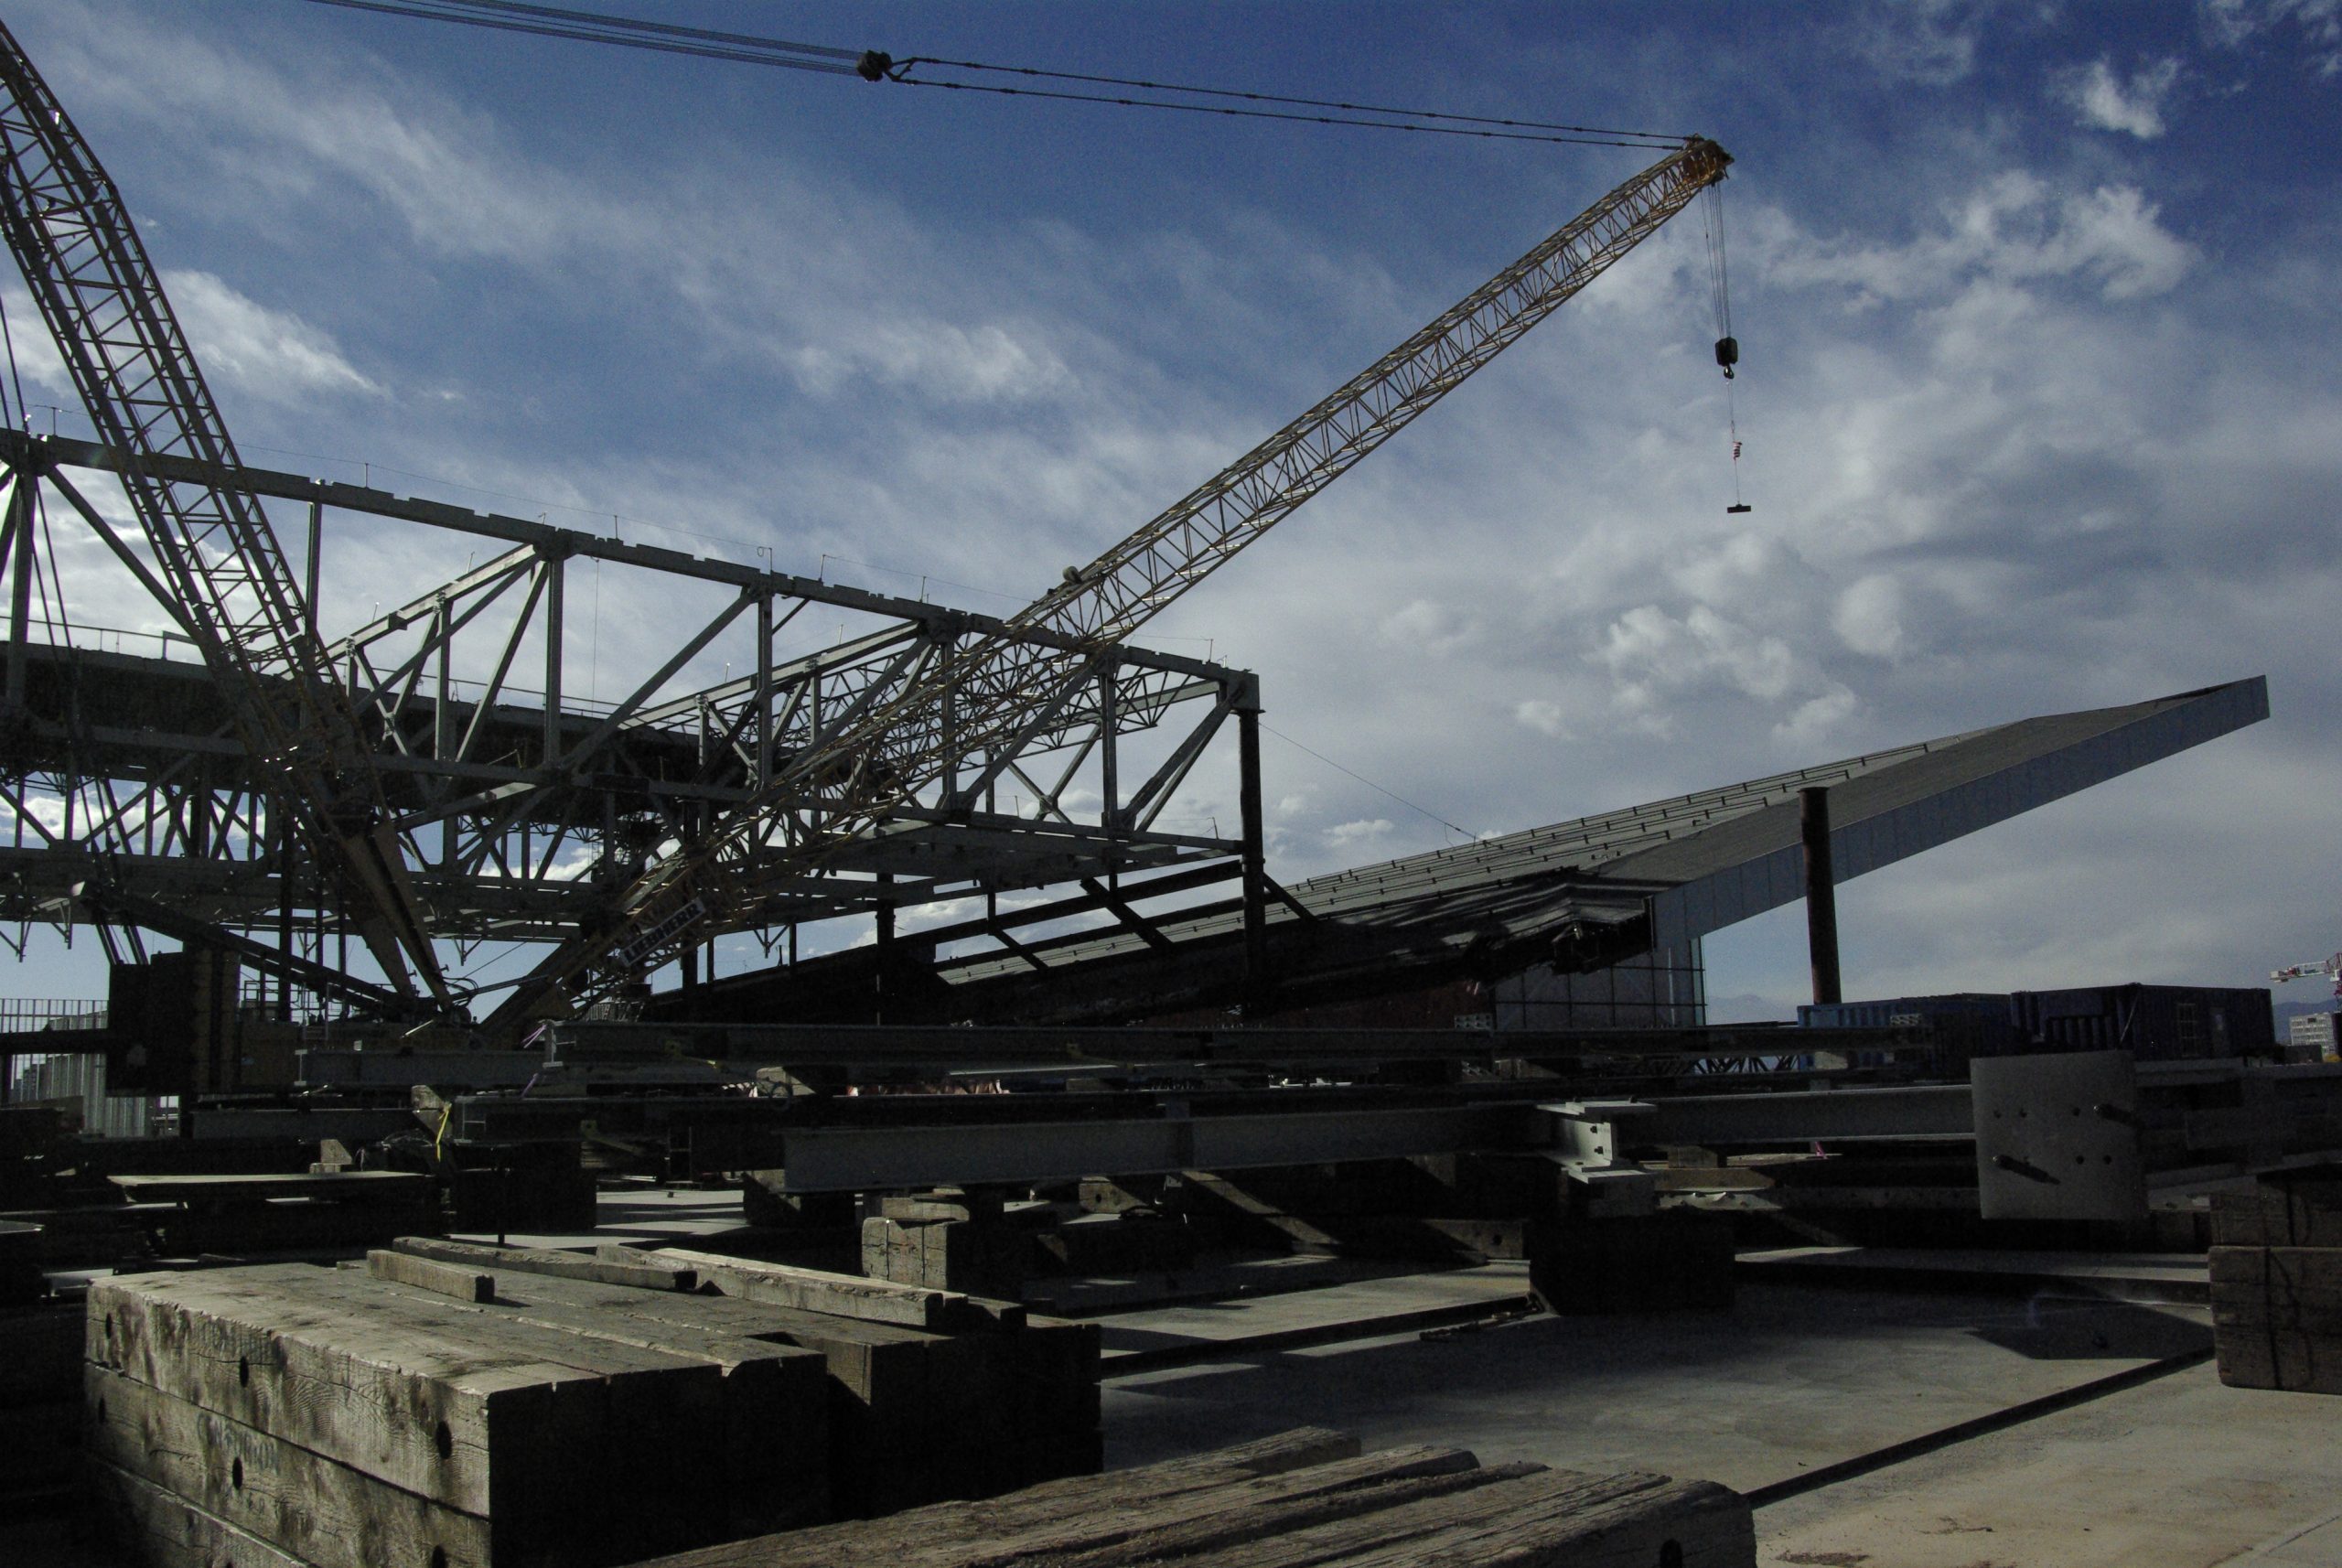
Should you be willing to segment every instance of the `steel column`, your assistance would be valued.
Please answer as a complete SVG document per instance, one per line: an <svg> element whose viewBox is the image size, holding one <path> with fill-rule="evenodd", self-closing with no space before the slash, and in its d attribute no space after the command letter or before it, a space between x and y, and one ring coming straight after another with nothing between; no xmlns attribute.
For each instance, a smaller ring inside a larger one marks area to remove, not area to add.
<svg viewBox="0 0 2342 1568"><path fill-rule="evenodd" d="M1814 1004L1832 1005L1842 1001L1827 787L1805 787L1799 791L1803 854L1804 882Z"/></svg>

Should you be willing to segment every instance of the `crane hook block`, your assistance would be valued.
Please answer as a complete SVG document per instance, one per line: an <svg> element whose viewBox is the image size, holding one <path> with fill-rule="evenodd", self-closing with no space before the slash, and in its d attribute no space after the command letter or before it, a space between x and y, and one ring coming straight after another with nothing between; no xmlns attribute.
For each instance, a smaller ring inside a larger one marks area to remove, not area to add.
<svg viewBox="0 0 2342 1568"><path fill-rule="evenodd" d="M868 50L862 55L855 68L857 74L866 81L876 82L886 78L894 69L895 63L888 53L877 50Z"/></svg>
<svg viewBox="0 0 2342 1568"><path fill-rule="evenodd" d="M1739 347L1735 337L1726 336L1716 340L1714 350L1716 362L1722 369L1725 379L1733 379L1735 372L1734 368L1739 360Z"/></svg>

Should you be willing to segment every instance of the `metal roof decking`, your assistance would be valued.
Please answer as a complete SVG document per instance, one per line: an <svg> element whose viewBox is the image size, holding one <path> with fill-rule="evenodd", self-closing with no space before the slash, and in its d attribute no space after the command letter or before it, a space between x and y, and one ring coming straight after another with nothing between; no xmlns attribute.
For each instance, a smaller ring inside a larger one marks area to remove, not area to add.
<svg viewBox="0 0 2342 1568"><path fill-rule="evenodd" d="M1286 888L1293 906L1272 900L1267 914L1277 985L1294 995L1327 986L1413 988L1465 974L1501 972L1550 956L1552 937L1574 926L1600 928L1622 945L1604 949L1603 962L1688 941L1801 897L1798 790L1819 783L1831 788L1833 854L1841 881L1878 868L2265 718L2266 682L2258 677L2122 706L2031 718L1319 876ZM934 974L949 990L949 1016L1038 1021L1133 1016L1233 998L1239 990L1241 906L1229 899L1151 917L1157 941L1129 929L1030 939L1023 950L942 959ZM704 993L692 1015L787 1015L789 977L778 973L740 977ZM1144 902L1144 884L1130 883L1123 897Z"/></svg>

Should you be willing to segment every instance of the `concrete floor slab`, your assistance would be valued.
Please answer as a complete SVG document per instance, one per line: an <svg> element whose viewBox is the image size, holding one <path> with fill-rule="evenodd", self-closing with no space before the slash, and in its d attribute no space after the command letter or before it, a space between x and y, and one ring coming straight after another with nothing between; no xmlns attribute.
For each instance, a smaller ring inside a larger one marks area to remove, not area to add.
<svg viewBox="0 0 2342 1568"><path fill-rule="evenodd" d="M1406 1337L1257 1355L1115 1379L1104 1396L1109 1465L1138 1464L1307 1423L1357 1431L1371 1444L1436 1443L1473 1449L1486 1461L1526 1459L1585 1470L1653 1469L1750 1489L2204 1345L2208 1336L2199 1310L2107 1302L2036 1301L1762 1285L1745 1287L1733 1312L1620 1318L1533 1317L1450 1338Z"/></svg>
<svg viewBox="0 0 2342 1568"><path fill-rule="evenodd" d="M1766 1508L1758 1513L1759 1561L1768 1568L1979 1568L1982 1564L2055 1568L2337 1568L2342 1552L2342 1398L2223 1388L2207 1365Z"/></svg>
<svg viewBox="0 0 2342 1568"><path fill-rule="evenodd" d="M1499 1262L1475 1268L1353 1281L1299 1293L1170 1305L1100 1316L1106 1376L1119 1376L1118 1366L1187 1363L1225 1353L1253 1352L1315 1342L1379 1336L1504 1311L1528 1303L1529 1284L1525 1262Z"/></svg>

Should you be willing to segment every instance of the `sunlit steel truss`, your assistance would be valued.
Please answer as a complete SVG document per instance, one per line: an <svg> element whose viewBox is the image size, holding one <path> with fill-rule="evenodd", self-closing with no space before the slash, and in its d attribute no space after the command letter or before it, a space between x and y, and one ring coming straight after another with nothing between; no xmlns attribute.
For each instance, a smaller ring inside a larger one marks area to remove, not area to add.
<svg viewBox="0 0 2342 1568"><path fill-rule="evenodd" d="M313 591L345 531L385 519L496 550L487 560L325 644L359 713L409 879L431 937L458 944L569 940L608 915L604 897L759 795L774 772L865 719L880 694L919 682L974 639L1070 640L963 610L305 476L148 455L145 472L305 513ZM11 699L0 795L15 819L0 858L0 918L113 921L229 946L302 985L381 1001L362 981L337 985L324 944L349 918L285 829L274 763L253 757L214 678L169 634L145 640L62 629L35 615L39 520L90 529L175 619L176 604L83 474L120 475L124 455L91 443L0 432L8 500L0 575L11 607L5 689ZM1094 660L1096 673L1022 735L929 782L814 870L771 882L720 929L760 931L860 913L888 926L894 911L1015 889L1215 861L1237 873L1245 833L1178 832L1168 808L1230 716L1258 706L1253 676L1202 660L1119 647ZM630 604L657 604L664 653L611 701L583 701L572 579L583 562L628 569ZM762 822L759 852L775 855L828 831L832 802L819 788ZM797 648L804 626L842 620L857 629L811 651Z"/></svg>

